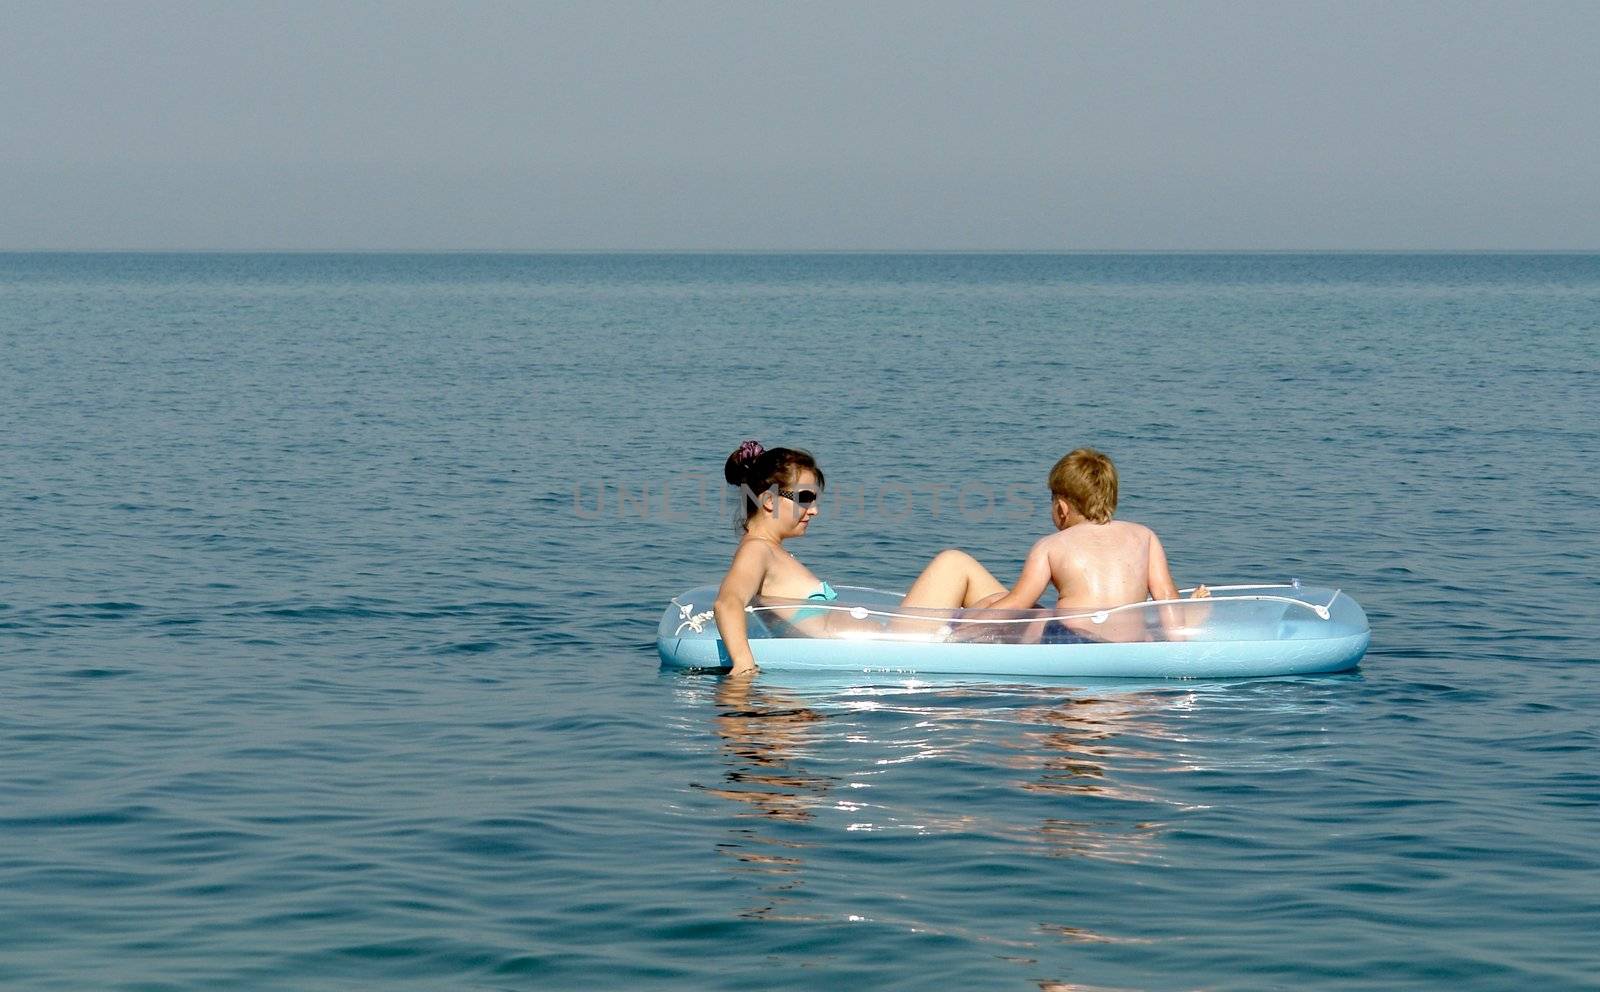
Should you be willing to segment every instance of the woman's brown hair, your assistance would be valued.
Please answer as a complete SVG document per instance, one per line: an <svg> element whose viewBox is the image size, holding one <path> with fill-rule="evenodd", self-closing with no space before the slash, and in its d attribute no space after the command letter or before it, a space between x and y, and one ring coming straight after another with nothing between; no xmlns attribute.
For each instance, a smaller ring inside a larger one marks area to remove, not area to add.
<svg viewBox="0 0 1600 992"><path fill-rule="evenodd" d="M756 440L746 441L727 458L724 472L727 483L740 488L739 508L735 520L735 531L742 533L747 527L750 516L759 508L758 497L771 489L794 483L801 470L810 470L815 476L818 489L825 485L825 479L813 456L804 450L784 447L765 449Z"/></svg>

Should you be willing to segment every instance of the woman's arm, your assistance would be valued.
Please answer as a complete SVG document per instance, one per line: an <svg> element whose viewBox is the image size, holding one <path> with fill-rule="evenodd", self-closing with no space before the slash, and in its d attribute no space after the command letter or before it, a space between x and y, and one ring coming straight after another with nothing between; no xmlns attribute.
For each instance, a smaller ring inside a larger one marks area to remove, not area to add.
<svg viewBox="0 0 1600 992"><path fill-rule="evenodd" d="M718 630L733 663L732 674L754 673L757 668L748 640L746 607L760 591L770 563L770 548L759 542L747 541L737 550L729 570L721 584L713 607Z"/></svg>

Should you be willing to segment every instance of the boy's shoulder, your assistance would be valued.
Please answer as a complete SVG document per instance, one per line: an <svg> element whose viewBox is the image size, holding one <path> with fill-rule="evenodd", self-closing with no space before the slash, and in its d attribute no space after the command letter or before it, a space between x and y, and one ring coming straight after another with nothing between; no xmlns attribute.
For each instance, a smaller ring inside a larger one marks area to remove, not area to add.
<svg viewBox="0 0 1600 992"><path fill-rule="evenodd" d="M1097 538L1128 539L1142 539L1155 534L1148 526L1136 522L1120 519L1113 519L1103 524L1082 524L1053 532L1038 541L1037 545L1044 545L1048 543L1069 544Z"/></svg>
<svg viewBox="0 0 1600 992"><path fill-rule="evenodd" d="M1140 536L1153 535L1154 531L1149 527L1143 524L1128 520L1115 519L1109 522L1114 525L1120 525L1124 528L1126 533L1135 534Z"/></svg>
<svg viewBox="0 0 1600 992"><path fill-rule="evenodd" d="M1113 520L1112 524L1121 524L1124 529L1117 535L1117 539L1124 544L1138 544L1146 546L1160 542L1154 530L1146 525L1131 521Z"/></svg>
<svg viewBox="0 0 1600 992"><path fill-rule="evenodd" d="M1035 551L1046 550L1071 543L1071 528L1062 530L1055 530L1037 539L1032 546Z"/></svg>

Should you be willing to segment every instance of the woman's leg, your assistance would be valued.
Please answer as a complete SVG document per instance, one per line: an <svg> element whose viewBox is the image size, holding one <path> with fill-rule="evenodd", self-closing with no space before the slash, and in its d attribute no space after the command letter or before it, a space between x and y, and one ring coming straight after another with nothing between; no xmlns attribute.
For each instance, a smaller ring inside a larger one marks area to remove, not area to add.
<svg viewBox="0 0 1600 992"><path fill-rule="evenodd" d="M902 606L941 609L979 606L1004 594L1007 590L993 575L971 556L959 550L949 549L938 554L919 575L902 601Z"/></svg>

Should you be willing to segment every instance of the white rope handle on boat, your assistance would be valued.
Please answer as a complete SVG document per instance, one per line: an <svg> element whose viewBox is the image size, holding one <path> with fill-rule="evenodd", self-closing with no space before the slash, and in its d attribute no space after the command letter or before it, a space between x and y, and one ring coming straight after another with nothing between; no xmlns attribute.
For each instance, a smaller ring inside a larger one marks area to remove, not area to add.
<svg viewBox="0 0 1600 992"><path fill-rule="evenodd" d="M679 606L681 622L675 631L674 636L680 635L685 628L690 628L697 633L702 632L706 622L714 619L714 610L708 610L697 614L693 613L693 605L680 603L675 596L671 601L672 605Z"/></svg>
<svg viewBox="0 0 1600 992"><path fill-rule="evenodd" d="M1312 603L1290 597L1258 594L1194 599L1154 600L1085 613L1054 614L1021 618L994 618L939 617L872 609L862 606L831 605L820 601L807 601L781 606L745 606L748 613L799 609L848 612L855 619L861 620L871 616L927 622L977 624L1029 624L1054 620L1086 619L1095 624L1103 624L1112 614L1149 607L1239 601L1279 602L1306 608L1323 620L1330 619L1329 606ZM1328 605L1341 593L1336 589Z"/></svg>

